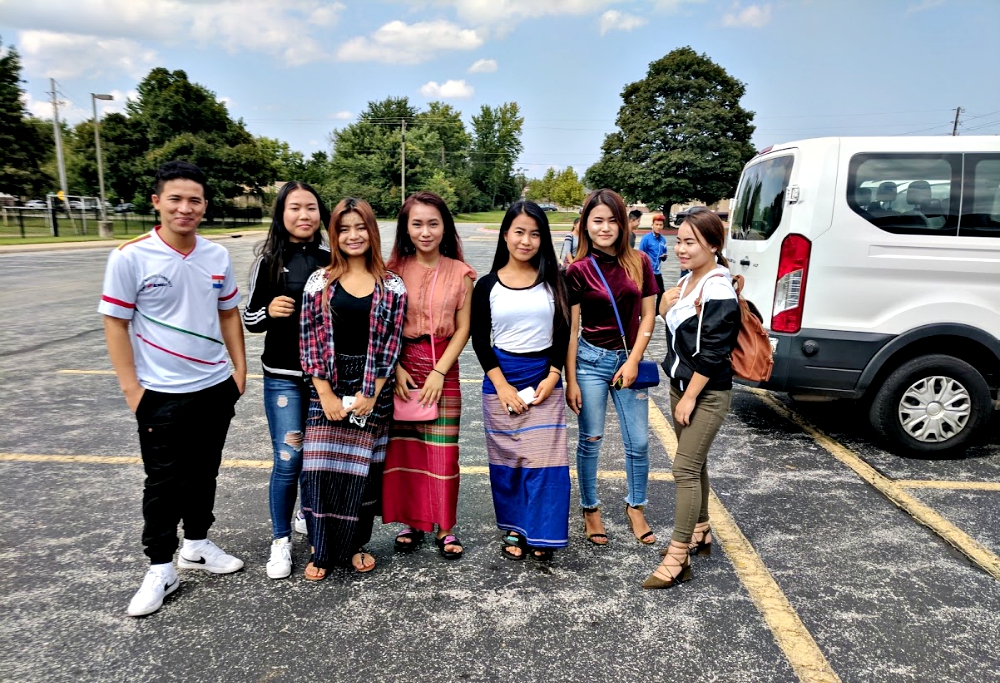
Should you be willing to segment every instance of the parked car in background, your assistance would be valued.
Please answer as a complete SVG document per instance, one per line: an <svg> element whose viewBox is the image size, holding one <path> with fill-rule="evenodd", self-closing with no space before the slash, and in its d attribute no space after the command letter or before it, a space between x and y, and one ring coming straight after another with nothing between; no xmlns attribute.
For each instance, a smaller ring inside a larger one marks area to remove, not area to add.
<svg viewBox="0 0 1000 683"><path fill-rule="evenodd" d="M117 213L126 213L134 211L134 205L131 203L121 203L114 206L114 211Z"/></svg>
<svg viewBox="0 0 1000 683"><path fill-rule="evenodd" d="M543 211L550 212L554 212L558 211L558 207L554 204L550 203L539 203L538 205Z"/></svg>
<svg viewBox="0 0 1000 683"><path fill-rule="evenodd" d="M41 200L29 200L24 203L24 208L29 209L48 209L46 202Z"/></svg>
<svg viewBox="0 0 1000 683"><path fill-rule="evenodd" d="M862 400L873 429L899 453L944 457L960 451L984 434L1000 390L1000 188L1000 138L993 136L900 137L820 138L775 145L760 152L743 170L735 199L726 254L733 274L745 276L743 295L757 305L776 351L773 373L763 388L805 397L827 396Z"/></svg>

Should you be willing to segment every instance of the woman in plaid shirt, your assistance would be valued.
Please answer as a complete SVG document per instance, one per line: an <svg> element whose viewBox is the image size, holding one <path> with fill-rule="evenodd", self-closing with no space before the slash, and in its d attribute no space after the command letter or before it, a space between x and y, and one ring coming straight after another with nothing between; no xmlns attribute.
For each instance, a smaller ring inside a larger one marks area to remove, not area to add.
<svg viewBox="0 0 1000 683"><path fill-rule="evenodd" d="M351 564L357 572L368 572L375 568L375 559L363 547L370 540L374 517L381 514L382 475L393 403L395 365L399 354L407 297L401 278L385 269L381 254L378 226L370 205L351 197L340 202L333 211L330 229L332 245L330 266L313 274L304 289L301 319L300 353L303 371L311 380L312 388L303 447L302 490L312 553L304 578L314 581L324 579L330 566Z"/></svg>

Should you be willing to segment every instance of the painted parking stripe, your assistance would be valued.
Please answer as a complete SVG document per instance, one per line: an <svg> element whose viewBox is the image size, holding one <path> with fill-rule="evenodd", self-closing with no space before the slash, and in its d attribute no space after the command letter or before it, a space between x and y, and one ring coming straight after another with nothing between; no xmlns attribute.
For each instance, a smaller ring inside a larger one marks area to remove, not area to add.
<svg viewBox="0 0 1000 683"><path fill-rule="evenodd" d="M931 486L918 486L906 487L878 472L853 451L825 434L802 417L782 404L765 391L751 387L750 391L777 413L796 424L819 445L921 524L927 527L948 543L967 556L971 561L996 579L1000 580L1000 558L939 513L907 492L905 488L935 488Z"/></svg>
<svg viewBox="0 0 1000 683"><path fill-rule="evenodd" d="M123 465L142 465L141 458L136 456L74 455L64 454L38 454L0 453L0 462L73 463ZM251 469L270 469L273 462L269 459L234 458L221 460L222 468ZM489 475L489 466L460 466L461 475ZM626 479L627 475L625 471L612 470L608 471L603 470L598 472L598 479ZM649 478L653 481L673 481L672 473L660 471L650 471ZM576 478L576 468L570 468L570 476Z"/></svg>
<svg viewBox="0 0 1000 683"><path fill-rule="evenodd" d="M896 484L902 488L911 489L928 489L961 490L1000 491L1000 482L951 481L921 480L896 480Z"/></svg>
<svg viewBox="0 0 1000 683"><path fill-rule="evenodd" d="M722 548L732 563L738 577L773 634L776 642L802 683L832 683L840 680L793 607L759 556L714 491L709 489L709 511L714 536L719 539ZM649 403L649 423L672 461L677 447L676 437L672 427L652 399Z"/></svg>

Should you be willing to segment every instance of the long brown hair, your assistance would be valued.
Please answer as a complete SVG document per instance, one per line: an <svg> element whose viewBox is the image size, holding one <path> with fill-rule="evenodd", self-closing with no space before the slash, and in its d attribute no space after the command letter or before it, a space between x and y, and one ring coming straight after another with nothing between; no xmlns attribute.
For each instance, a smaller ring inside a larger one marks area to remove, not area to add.
<svg viewBox="0 0 1000 683"><path fill-rule="evenodd" d="M599 205L605 205L611 210L619 228L619 235L615 244L615 255L619 264L624 268L629 279L642 291L643 287L643 265L641 252L631 247L628 239L630 231L626 206L621 196L612 190L606 188L593 191L585 200L581 217L581 228L577 251L573 260L577 261L588 256L593 247L587 226L591 212Z"/></svg>
<svg viewBox="0 0 1000 683"><path fill-rule="evenodd" d="M690 213L683 222L689 224L695 233L708 247L716 249L717 262L721 265L728 268L729 264L722 252L725 244L726 231L723 223L717 214L708 210L704 210Z"/></svg>
<svg viewBox="0 0 1000 683"><path fill-rule="evenodd" d="M324 303L327 298L329 290L333 282L338 280L347 272L348 264L346 258L339 248L338 233L341 219L349 213L356 213L362 218L369 237L369 248L365 255L367 271L381 284L387 275L387 270L382 257L379 229L375 215L370 205L363 200L350 197L340 201L333 210L328 228L331 242L331 263L325 269L329 275L324 289Z"/></svg>
<svg viewBox="0 0 1000 683"><path fill-rule="evenodd" d="M440 255L464 262L462 244L457 232L453 217L446 203L436 194L424 191L415 193L406 199L398 213L396 234L393 248L389 261L390 268L397 268L403 259L416 254L416 248L408 233L408 225L409 215L414 205L418 203L434 207L438 210L442 218L444 233L438 248Z"/></svg>

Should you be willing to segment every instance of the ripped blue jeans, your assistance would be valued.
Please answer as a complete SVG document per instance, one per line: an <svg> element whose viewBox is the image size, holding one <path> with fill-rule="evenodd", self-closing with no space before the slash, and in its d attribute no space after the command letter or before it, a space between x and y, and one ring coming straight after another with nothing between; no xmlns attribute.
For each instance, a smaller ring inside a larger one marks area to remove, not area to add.
<svg viewBox="0 0 1000 683"><path fill-rule="evenodd" d="M274 460L269 486L269 500L273 537L277 539L291 536L291 519L295 505L302 466L302 452L305 423L309 405L310 387L298 379L286 379L264 376L264 404L273 448Z"/></svg>
<svg viewBox="0 0 1000 683"><path fill-rule="evenodd" d="M597 508L600 503L597 492L597 479L598 461L603 440L608 397L612 398L615 407L623 440L628 494L624 501L633 507L645 505L649 467L648 446L648 390L614 389L609 385L615 373L628 357L624 350L608 350L593 345L580 337L576 362L577 381L581 389L582 408L578 418L579 433L576 457L581 508Z"/></svg>

